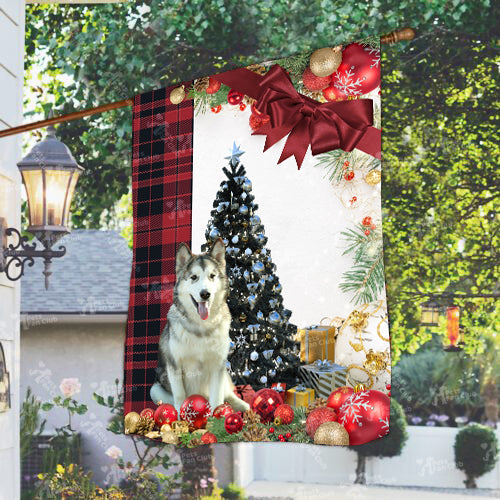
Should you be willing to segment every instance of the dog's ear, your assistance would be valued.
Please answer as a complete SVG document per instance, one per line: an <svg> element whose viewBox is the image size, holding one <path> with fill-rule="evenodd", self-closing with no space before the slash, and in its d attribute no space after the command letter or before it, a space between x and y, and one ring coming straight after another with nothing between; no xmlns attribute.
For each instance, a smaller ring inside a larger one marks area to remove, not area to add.
<svg viewBox="0 0 500 500"><path fill-rule="evenodd" d="M187 245L183 241L180 245L177 251L176 258L176 273L178 276L182 269L190 259L192 255L191 251Z"/></svg>
<svg viewBox="0 0 500 500"><path fill-rule="evenodd" d="M224 243L222 239L223 238L217 238L214 243L209 253L221 266L225 267L225 254L226 252Z"/></svg>

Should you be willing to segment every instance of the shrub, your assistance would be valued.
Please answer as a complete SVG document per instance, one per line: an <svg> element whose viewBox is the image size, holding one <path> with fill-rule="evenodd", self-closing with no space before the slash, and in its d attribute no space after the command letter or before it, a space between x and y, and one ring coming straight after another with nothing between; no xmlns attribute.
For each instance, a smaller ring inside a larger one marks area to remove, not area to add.
<svg viewBox="0 0 500 500"><path fill-rule="evenodd" d="M464 482L467 488L476 488L475 479L490 471L494 468L498 457L498 443L495 433L491 428L478 424L469 424L458 432L455 439L454 449L456 466L466 474L466 479Z"/></svg>

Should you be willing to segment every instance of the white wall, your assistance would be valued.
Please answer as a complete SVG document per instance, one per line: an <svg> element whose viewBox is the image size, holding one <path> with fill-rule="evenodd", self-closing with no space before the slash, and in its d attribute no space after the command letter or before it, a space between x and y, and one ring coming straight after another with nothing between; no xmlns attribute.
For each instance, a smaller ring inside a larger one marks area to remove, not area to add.
<svg viewBox="0 0 500 500"><path fill-rule="evenodd" d="M235 466L237 477L241 485L246 486L253 481L286 481L327 484L342 484L351 483L355 480L356 453L347 448L331 446L304 445L289 443L257 443L249 445L245 443L240 451L234 454L241 459ZM397 457L381 459L371 458L367 460L366 474L367 484L381 484L399 486L416 486L454 488L464 487L465 475L455 467L453 445L458 428L443 427L435 428L408 426L409 437L401 455ZM500 461L494 469L477 480L478 488L500 489ZM500 429L496 435L500 440Z"/></svg>
<svg viewBox="0 0 500 500"><path fill-rule="evenodd" d="M19 285L9 281L0 272L0 339L5 351L7 366L11 379L11 393L12 409L0 415L0 499L10 500L19 498L19 414ZM24 51L24 0L0 0L0 129L22 124L23 59ZM20 227L20 176L15 163L21 158L20 136L0 139L0 217L6 217L9 226Z"/></svg>

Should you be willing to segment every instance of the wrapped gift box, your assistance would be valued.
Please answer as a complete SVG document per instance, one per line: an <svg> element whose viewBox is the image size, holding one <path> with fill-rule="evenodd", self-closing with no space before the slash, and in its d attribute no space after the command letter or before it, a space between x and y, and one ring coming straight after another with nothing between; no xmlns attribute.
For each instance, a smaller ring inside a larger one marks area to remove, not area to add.
<svg viewBox="0 0 500 500"><path fill-rule="evenodd" d="M337 327L332 325L320 325L314 326L304 329L299 329L297 333L297 338L300 342L300 358L302 362L311 363L319 359L327 359L333 362L335 359L335 338L337 334Z"/></svg>
<svg viewBox="0 0 500 500"><path fill-rule="evenodd" d="M239 385L235 386L234 392L239 398L250 404L252 403L255 393L255 392L252 387L248 384L246 385Z"/></svg>
<svg viewBox="0 0 500 500"><path fill-rule="evenodd" d="M308 388L300 385L290 389L286 393L286 403L292 406L308 406L315 398L315 393L314 389Z"/></svg>
<svg viewBox="0 0 500 500"><path fill-rule="evenodd" d="M282 383L278 382L279 383L272 383L271 388L280 394L282 397L284 399L286 391L286 383Z"/></svg>
<svg viewBox="0 0 500 500"><path fill-rule="evenodd" d="M327 360L319 360L314 363L302 366L299 367L299 378L306 386L314 388L317 396L318 397L328 398L332 391L337 388L346 385L347 371L346 367L330 362Z"/></svg>

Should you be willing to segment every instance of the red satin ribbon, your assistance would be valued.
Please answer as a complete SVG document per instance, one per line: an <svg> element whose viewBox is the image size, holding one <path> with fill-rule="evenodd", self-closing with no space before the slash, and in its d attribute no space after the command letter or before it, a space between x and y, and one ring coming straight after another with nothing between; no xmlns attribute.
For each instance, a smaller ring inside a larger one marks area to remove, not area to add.
<svg viewBox="0 0 500 500"><path fill-rule="evenodd" d="M380 131L372 127L373 119L373 105L370 99L322 103L316 101L297 92L286 72L278 65L274 65L264 77L243 68L216 75L216 79L229 86L256 99L258 111L270 116L270 121L257 130L253 135L267 135L264 152L288 134L287 139L278 163L294 155L299 169L309 146L313 155L315 155L340 148L348 152L357 147L380 159Z"/></svg>

